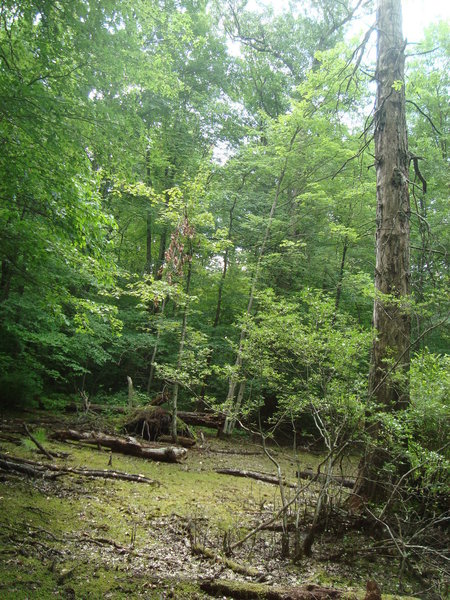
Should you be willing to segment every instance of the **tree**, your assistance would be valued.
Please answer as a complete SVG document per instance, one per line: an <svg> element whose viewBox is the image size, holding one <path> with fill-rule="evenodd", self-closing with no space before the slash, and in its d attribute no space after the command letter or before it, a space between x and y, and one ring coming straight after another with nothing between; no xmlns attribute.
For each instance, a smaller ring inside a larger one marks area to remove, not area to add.
<svg viewBox="0 0 450 600"><path fill-rule="evenodd" d="M405 108L405 88L404 84L405 44L402 34L401 0L379 0L377 10L378 32L377 61L377 95L375 113L375 154L377 178L377 220L376 243L375 296L373 323L377 334L373 344L371 365L369 394L375 398L378 404L388 409L404 407L409 401L408 387L410 332L410 318L408 308L410 289L410 214L409 191L409 160Z"/></svg>
<svg viewBox="0 0 450 600"><path fill-rule="evenodd" d="M406 407L409 403L410 334L411 324L409 307L410 283L410 219L409 188L409 160L406 123L404 75L405 45L402 34L401 0L379 0L377 7L377 28L378 32L376 77L377 81L377 93L375 109L375 157L377 180L377 195L375 293L373 320L375 335L372 348L369 382L369 399L374 399L376 411L389 413ZM389 458L383 450L375 445L362 460L354 492L358 495L372 500L383 495L377 472ZM378 414L375 419L371 434L377 441L381 432L383 418Z"/></svg>

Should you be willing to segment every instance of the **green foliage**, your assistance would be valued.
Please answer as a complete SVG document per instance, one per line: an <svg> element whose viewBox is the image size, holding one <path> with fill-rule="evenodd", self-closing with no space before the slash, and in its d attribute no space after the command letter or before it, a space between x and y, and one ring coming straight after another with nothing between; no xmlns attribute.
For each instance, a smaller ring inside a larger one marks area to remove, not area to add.
<svg viewBox="0 0 450 600"><path fill-rule="evenodd" d="M259 313L246 324L247 337L244 353L244 372L239 376L251 379L254 392L249 409L254 411L264 405L265 398L275 394L278 404L272 419L275 423L279 417L293 419L305 414L311 414L322 435L327 436L327 443L331 441L330 436L334 437L333 443L355 434L361 427L364 416L365 383L371 334L356 325L350 317L341 313L336 313L333 301L316 291L307 289L294 300L285 301L275 298L271 289L259 295Z"/></svg>
<svg viewBox="0 0 450 600"><path fill-rule="evenodd" d="M376 189L370 133L370 65L363 65L360 40L342 41L352 3L314 2L302 9L275 14L269 7L255 12L232 1L224 7L215 2L113 2L109 0L55 4L30 1L2 3L0 39L0 392L6 404L31 402L38 393L80 390L125 401L126 377L132 377L137 393L146 394L154 361L150 394L168 383L182 385L186 402L200 394L222 407L230 375L247 382L242 414L294 418L307 413L312 424L336 439L354 435L373 410L365 401L373 294L373 242ZM448 25L441 23L429 28L416 56L410 58L406 82L393 82L394 92L404 86L408 100L409 144L427 184L427 193L412 161L412 296L409 308L414 325L415 351L427 345L431 351L414 360L411 371L411 405L406 422L386 416L386 435L393 441L399 430L431 452L443 445L448 337L444 328L448 302L445 295L448 278L446 210L448 170ZM241 329L245 332L242 367L233 367ZM250 291L257 299L246 318ZM276 196L277 209L268 217Z"/></svg>
<svg viewBox="0 0 450 600"><path fill-rule="evenodd" d="M416 443L430 450L438 450L443 448L448 440L450 417L450 360L448 355L439 355L431 353L427 348L419 354L415 356L411 363L411 405L408 411L409 426L412 432L412 436Z"/></svg>

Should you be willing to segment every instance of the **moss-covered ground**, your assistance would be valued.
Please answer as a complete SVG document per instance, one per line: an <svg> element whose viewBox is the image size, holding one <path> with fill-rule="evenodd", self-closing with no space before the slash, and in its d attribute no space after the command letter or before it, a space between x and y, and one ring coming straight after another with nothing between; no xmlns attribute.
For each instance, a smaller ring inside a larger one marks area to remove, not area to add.
<svg viewBox="0 0 450 600"><path fill-rule="evenodd" d="M362 596L367 579L375 579L385 593L398 593L398 564L394 556L381 556L371 551L374 541L357 531L336 532L331 525L315 543L313 557L296 563L281 557L280 533L273 529L258 533L226 560L222 556L223 549L242 537L259 523L270 518L281 507L278 486L247 479L217 474L214 469L223 467L273 473L273 466L257 445L242 436L226 441L217 439L213 432L204 432L203 442L189 451L187 459L180 464L157 463L113 453L112 468L130 473L141 474L156 481L155 485L87 478L69 474L53 479L0 472L0 599L93 598L161 598L198 599L210 597L200 590L198 583L207 578L222 578L245 582L264 582L270 585L293 586L311 582L336 587ZM46 414L39 436L46 449L69 454L54 461L58 465L96 469L108 469L109 452L75 443L58 443L51 440L51 430L56 426ZM0 450L12 456L45 461L22 431L21 423L27 420L36 431L36 419L42 423L43 414L3 415L0 430ZM294 462L290 450L273 449L288 480L295 481L295 470L316 466L322 460L320 455L300 453ZM310 508L314 501L314 486L310 486L300 498L296 508L301 522L308 523ZM88 424L85 419L70 425L119 428L120 420ZM414 592L414 581L403 580L403 592ZM355 467L350 460L343 468L348 475ZM197 547L209 549L204 554L194 551Z"/></svg>

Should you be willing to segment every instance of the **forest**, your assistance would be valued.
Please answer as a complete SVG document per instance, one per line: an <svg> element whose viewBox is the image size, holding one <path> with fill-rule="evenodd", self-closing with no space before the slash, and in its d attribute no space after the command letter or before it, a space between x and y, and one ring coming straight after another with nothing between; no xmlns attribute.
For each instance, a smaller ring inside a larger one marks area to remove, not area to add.
<svg viewBox="0 0 450 600"><path fill-rule="evenodd" d="M450 420L448 158L450 22L441 19L424 28L421 40L406 40L401 23L410 6L400 0L291 0L288 6L245 0L1 0L0 15L0 598L219 598L316 599L446 598L449 592Z"/></svg>

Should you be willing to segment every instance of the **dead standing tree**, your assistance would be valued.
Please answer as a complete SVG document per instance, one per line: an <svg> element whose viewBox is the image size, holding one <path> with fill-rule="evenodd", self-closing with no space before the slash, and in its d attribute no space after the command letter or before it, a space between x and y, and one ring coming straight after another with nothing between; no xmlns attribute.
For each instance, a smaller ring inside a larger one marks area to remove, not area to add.
<svg viewBox="0 0 450 600"><path fill-rule="evenodd" d="M410 209L408 184L409 162L405 108L404 68L406 43L402 34L402 21L401 0L377 0L377 66L376 70L377 90L374 133L377 188L375 296L373 322L376 334L372 350L369 384L369 395L381 410L390 411L402 409L409 404L410 320L408 308L410 289ZM355 489L356 493L367 498L375 498L381 490L373 477L375 468L385 461L376 450L369 454L361 470ZM373 435L378 436L379 432L377 426Z"/></svg>

